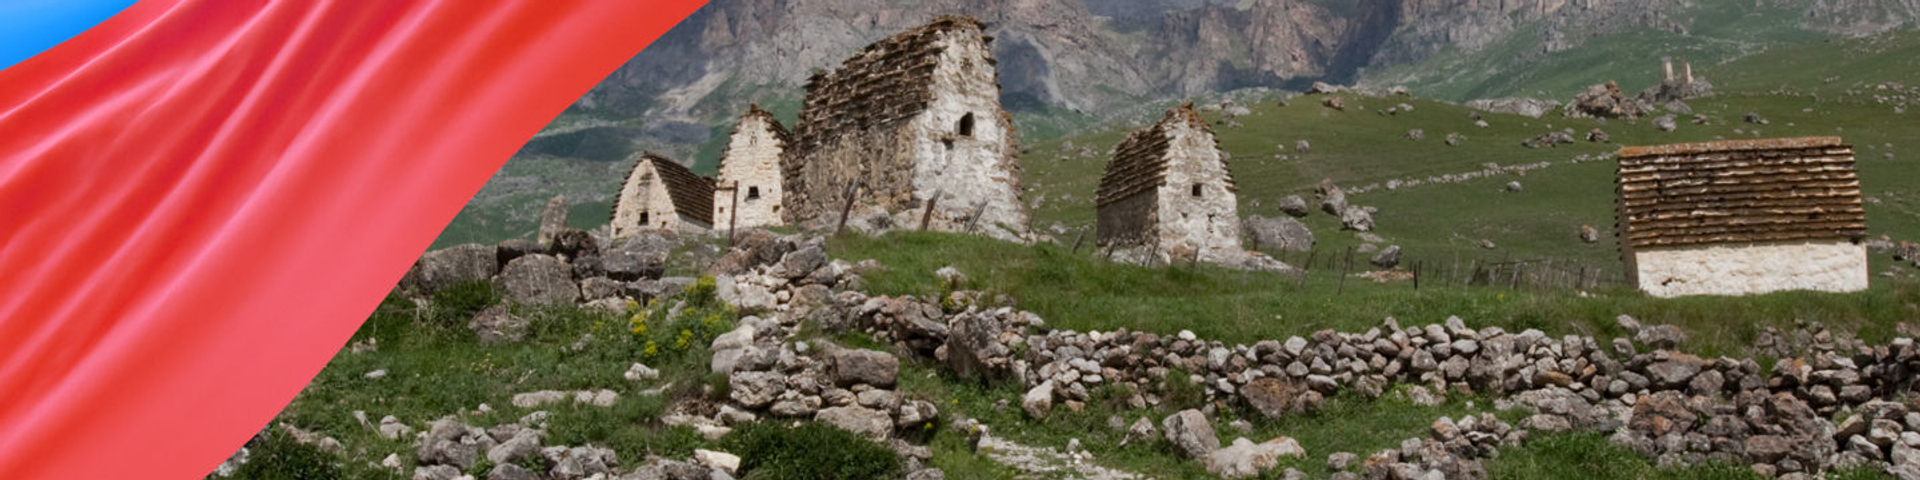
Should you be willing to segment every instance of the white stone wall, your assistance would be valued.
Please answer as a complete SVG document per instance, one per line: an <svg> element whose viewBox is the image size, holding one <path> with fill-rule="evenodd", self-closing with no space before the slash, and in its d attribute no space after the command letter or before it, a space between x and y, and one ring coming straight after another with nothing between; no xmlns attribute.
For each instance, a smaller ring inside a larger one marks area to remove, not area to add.
<svg viewBox="0 0 1920 480"><path fill-rule="evenodd" d="M736 215L741 228L775 225L781 225L782 179L779 163L782 146L766 118L758 115L747 115L732 136L721 164L715 191L713 223L716 229L728 230ZM735 204L736 187L738 198L738 212L732 211ZM758 190L758 199L750 196L754 189Z"/></svg>
<svg viewBox="0 0 1920 480"><path fill-rule="evenodd" d="M623 238L649 228L689 232L707 230L710 226L704 222L681 215L676 211L664 182L659 179L659 175L650 162L642 160L629 177L616 200L612 226L612 238ZM642 225L643 214L647 222Z"/></svg>
<svg viewBox="0 0 1920 480"><path fill-rule="evenodd" d="M1807 290L1837 292L1861 291L1868 287L1869 274L1866 247L1841 240L1740 245L1691 246L1644 249L1633 252L1638 286L1652 296L1667 297L1691 295L1747 295L1790 290Z"/></svg>
<svg viewBox="0 0 1920 480"><path fill-rule="evenodd" d="M979 36L962 32L945 32L937 42L945 48L933 75L934 97L927 110L911 121L914 189L916 199L923 202L939 191L933 228L944 230L965 229L964 223L982 201L987 205L975 227L979 233L1004 240L1024 241L1028 233L1028 215L1020 198L1021 180L1013 129L1000 115L999 90L994 68L988 61L991 53ZM969 114L973 115L972 135L962 135L957 131L962 118ZM912 212L916 225L920 213Z"/></svg>
<svg viewBox="0 0 1920 480"><path fill-rule="evenodd" d="M1212 136L1198 127L1185 122L1171 122L1165 130L1169 138L1168 152L1169 162L1165 180L1158 189L1158 222L1156 234L1161 251L1173 258L1189 258L1198 250L1201 261L1220 262L1241 258L1244 254L1240 238L1241 222L1237 212L1236 194L1228 189L1228 173ZM1193 196L1193 190L1197 184L1200 188L1200 196Z"/></svg>

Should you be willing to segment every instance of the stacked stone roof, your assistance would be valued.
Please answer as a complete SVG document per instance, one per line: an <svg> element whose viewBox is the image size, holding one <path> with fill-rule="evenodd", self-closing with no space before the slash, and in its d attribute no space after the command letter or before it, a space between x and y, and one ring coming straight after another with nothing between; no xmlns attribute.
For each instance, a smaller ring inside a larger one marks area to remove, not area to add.
<svg viewBox="0 0 1920 480"><path fill-rule="evenodd" d="M806 101L800 113L794 134L794 145L802 149L812 149L829 140L848 133L856 133L904 121L924 111L933 98L932 77L943 49L935 43L944 32L969 31L979 35L986 25L975 18L963 16L942 16L925 25L898 34L870 45L847 60L833 73L815 73L806 84ZM991 37L981 36L990 43Z"/></svg>
<svg viewBox="0 0 1920 480"><path fill-rule="evenodd" d="M1107 165L1096 193L1096 204L1101 207L1157 188L1164 184L1170 158L1168 152L1171 139L1166 130L1176 122L1186 122L1214 139L1216 150L1218 141L1206 120L1196 113L1190 103L1169 110L1164 118L1154 125L1131 133L1116 148L1113 158ZM1236 191L1237 187L1229 175L1227 181L1228 191ZM1222 169L1226 169L1225 158L1221 157Z"/></svg>
<svg viewBox="0 0 1920 480"><path fill-rule="evenodd" d="M1722 141L1622 148L1618 153L1617 224L1624 247L1643 247L1827 239L1858 239L1865 236L1865 211L1852 148L1836 136Z"/></svg>
<svg viewBox="0 0 1920 480"><path fill-rule="evenodd" d="M681 215L710 224L712 223L714 184L712 179L696 175L678 162L656 153L646 152L634 168L636 172L642 165L651 164L657 173L662 184L667 190L676 212Z"/></svg>

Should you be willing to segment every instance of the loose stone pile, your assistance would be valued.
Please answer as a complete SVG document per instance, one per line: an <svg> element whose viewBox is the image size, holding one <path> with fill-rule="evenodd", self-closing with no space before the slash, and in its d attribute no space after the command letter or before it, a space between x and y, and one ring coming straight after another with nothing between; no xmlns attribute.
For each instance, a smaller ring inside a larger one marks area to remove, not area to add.
<svg viewBox="0 0 1920 480"><path fill-rule="evenodd" d="M1624 337L1605 344L1583 335L1552 338L1534 329L1515 333L1496 327L1473 329L1456 317L1443 324L1403 327L1391 319L1363 333L1317 332L1310 336L1238 346L1203 340L1188 332L1167 336L1152 333L1048 331L1035 315L1006 308L968 308L940 319L942 308L925 299L880 297L842 306L853 326L912 352L927 352L957 371L1015 380L1031 389L1022 403L1032 417L1043 419L1051 408L1083 409L1096 389L1113 388L1137 409L1162 404L1177 383L1200 388L1209 402L1197 413L1212 414L1217 405L1238 403L1270 417L1319 408L1325 397L1343 388L1376 398L1394 384L1412 384L1430 392L1490 395L1500 399L1498 405L1536 411L1520 427L1540 431L1588 430L1609 434L1617 442L1666 464L1711 460L1746 461L1766 475L1808 474L1878 461L1886 468L1920 468L1920 456L1906 456L1909 444L1898 441L1909 406L1882 400L1910 390L1920 355L1909 338L1887 345L1846 351L1813 349L1806 358L1786 358L1768 370L1752 360L1706 359L1670 349L1685 339L1671 326L1641 326L1626 317L1621 322L1650 352ZM1868 423L1884 417L1899 419L1880 423L1879 450L1859 446L1827 417L1852 412ZM1775 445L1793 445L1792 452L1777 452Z"/></svg>

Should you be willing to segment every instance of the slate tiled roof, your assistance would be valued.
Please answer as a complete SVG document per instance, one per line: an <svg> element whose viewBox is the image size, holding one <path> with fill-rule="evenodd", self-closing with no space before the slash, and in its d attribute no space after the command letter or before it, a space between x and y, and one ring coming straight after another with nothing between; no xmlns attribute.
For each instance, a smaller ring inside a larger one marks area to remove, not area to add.
<svg viewBox="0 0 1920 480"><path fill-rule="evenodd" d="M1628 248L1821 239L1857 239L1865 236L1865 217L1853 149L1836 137L1793 138L1721 141L1623 148L1618 152L1617 227L1624 246Z"/></svg>
<svg viewBox="0 0 1920 480"><path fill-rule="evenodd" d="M1190 103L1169 110L1164 118L1153 126L1133 132L1126 137L1116 149L1113 157L1106 166L1096 194L1096 206L1104 206L1159 187L1163 184L1168 166L1168 150L1171 139L1167 133L1167 128L1176 122L1186 122L1211 136L1212 132L1206 120L1193 111ZM1227 180L1227 185L1230 190L1235 188L1230 175Z"/></svg>
<svg viewBox="0 0 1920 480"><path fill-rule="evenodd" d="M656 153L646 152L635 168L635 173L642 165L651 164L667 189L676 212L684 216L710 224L712 224L714 183L711 179L698 176L676 161Z"/></svg>

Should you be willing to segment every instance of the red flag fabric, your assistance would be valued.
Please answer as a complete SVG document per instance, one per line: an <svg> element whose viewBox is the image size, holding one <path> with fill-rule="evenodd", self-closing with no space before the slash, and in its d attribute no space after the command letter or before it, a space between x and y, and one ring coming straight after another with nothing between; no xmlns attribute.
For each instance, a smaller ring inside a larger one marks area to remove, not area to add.
<svg viewBox="0 0 1920 480"><path fill-rule="evenodd" d="M587 89L705 2L701 0L476 1L472 0L238 2L226 0L144 0L79 36L0 72L0 479L200 478L267 422L320 370L457 211L522 143Z"/></svg>

